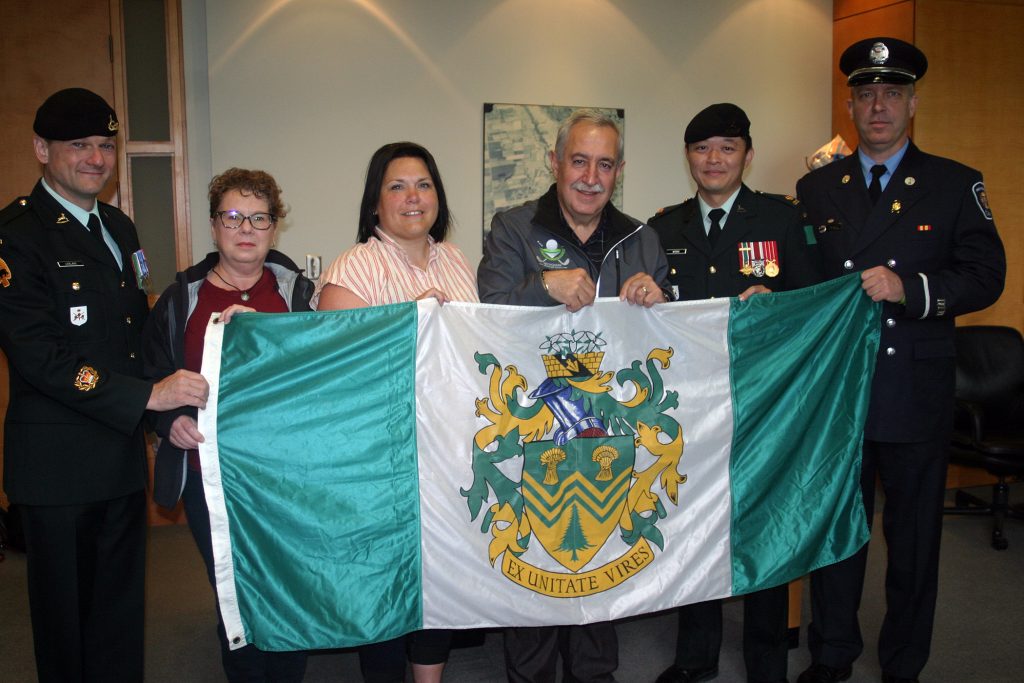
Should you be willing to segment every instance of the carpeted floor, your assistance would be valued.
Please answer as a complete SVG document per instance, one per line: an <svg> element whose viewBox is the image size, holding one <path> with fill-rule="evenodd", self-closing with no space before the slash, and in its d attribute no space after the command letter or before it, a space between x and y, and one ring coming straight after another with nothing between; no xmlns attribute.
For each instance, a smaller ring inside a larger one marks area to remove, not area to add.
<svg viewBox="0 0 1024 683"><path fill-rule="evenodd" d="M1000 553L990 548L988 518L947 516L944 529L939 601L931 661L921 677L926 683L964 682L993 683L1024 682L1024 522L1008 520L1009 549ZM153 528L150 536L147 585L146 679L151 682L223 681L215 635L213 596L187 528L181 526ZM0 682L17 683L35 680L25 585L25 557L10 551L0 568ZM676 622L670 614L658 614L619 622L620 666L616 676L621 683L652 683L660 671L672 661ZM873 649L882 615L883 601L880 524L876 524L869 557L869 571L860 618L868 647L856 663L852 683L879 682L881 673ZM488 631L483 645L454 650L444 679L448 683L498 683L504 681L500 633ZM733 600L725 608L725 636L718 681L728 683L745 681L740 645L741 605ZM342 651L316 654L309 659L306 681L361 681L355 654ZM790 651L790 681L810 662L804 643L806 629L801 630L801 647ZM804 625L810 618L805 586Z"/></svg>

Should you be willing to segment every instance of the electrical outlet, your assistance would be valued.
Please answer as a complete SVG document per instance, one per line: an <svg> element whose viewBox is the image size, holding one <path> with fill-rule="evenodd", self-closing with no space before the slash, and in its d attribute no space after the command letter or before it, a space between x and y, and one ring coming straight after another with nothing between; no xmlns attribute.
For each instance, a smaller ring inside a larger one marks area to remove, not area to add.
<svg viewBox="0 0 1024 683"><path fill-rule="evenodd" d="M307 277L314 280L319 278L321 273L321 259L320 255L308 254L306 256L306 266L305 273Z"/></svg>

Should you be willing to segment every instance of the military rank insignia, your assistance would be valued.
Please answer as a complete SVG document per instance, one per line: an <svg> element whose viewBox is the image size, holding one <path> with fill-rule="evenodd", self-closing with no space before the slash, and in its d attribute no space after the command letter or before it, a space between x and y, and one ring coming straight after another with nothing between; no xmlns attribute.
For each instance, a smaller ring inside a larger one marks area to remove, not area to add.
<svg viewBox="0 0 1024 683"><path fill-rule="evenodd" d="M84 364L79 370L74 381L74 386L81 391L87 392L95 388L99 381L99 373L93 368Z"/></svg>
<svg viewBox="0 0 1024 683"><path fill-rule="evenodd" d="M779 275L780 269L777 242L771 239L771 241L743 242L738 243L739 272L745 276L764 277L775 277Z"/></svg>

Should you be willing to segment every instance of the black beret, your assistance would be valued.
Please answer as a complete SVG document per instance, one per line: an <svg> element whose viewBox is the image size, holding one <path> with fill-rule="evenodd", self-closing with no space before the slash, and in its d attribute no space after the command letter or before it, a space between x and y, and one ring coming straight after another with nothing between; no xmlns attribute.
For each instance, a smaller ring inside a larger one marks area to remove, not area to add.
<svg viewBox="0 0 1024 683"><path fill-rule="evenodd" d="M688 144L708 139L712 137L741 137L750 145L750 122L744 111L733 103L721 103L711 105L700 112L691 120L684 132L684 142Z"/></svg>
<svg viewBox="0 0 1024 683"><path fill-rule="evenodd" d="M876 37L859 41L848 47L843 53L839 62L839 68L848 78L847 85L852 86L873 83L911 84L924 76L928 66L927 57L916 46L898 39L886 37Z"/></svg>
<svg viewBox="0 0 1024 683"><path fill-rule="evenodd" d="M103 98L91 91L80 88L71 88L58 91L46 99L36 112L33 129L39 137L49 140L73 140L93 136L113 137L118 133L119 125L115 112Z"/></svg>

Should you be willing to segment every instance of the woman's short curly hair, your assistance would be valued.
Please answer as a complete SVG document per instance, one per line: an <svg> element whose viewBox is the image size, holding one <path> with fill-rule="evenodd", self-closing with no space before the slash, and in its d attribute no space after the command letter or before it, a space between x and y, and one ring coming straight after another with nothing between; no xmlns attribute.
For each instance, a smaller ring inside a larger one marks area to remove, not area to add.
<svg viewBox="0 0 1024 683"><path fill-rule="evenodd" d="M281 190L273 176L262 170L250 170L233 167L214 177L210 182L208 191L211 218L215 217L224 194L234 189L245 195L252 195L267 201L270 213L278 220L283 219L287 211L281 199Z"/></svg>

